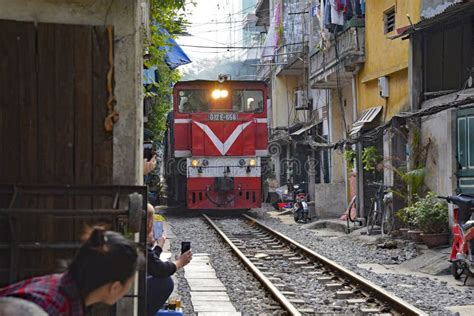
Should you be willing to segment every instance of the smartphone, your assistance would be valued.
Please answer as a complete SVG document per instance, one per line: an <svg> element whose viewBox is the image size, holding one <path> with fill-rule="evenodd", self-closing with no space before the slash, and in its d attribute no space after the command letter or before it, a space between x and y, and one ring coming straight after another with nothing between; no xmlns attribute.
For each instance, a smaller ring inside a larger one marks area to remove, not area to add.
<svg viewBox="0 0 474 316"><path fill-rule="evenodd" d="M182 254L191 249L191 243L189 242L182 242L181 245L181 254Z"/></svg>
<svg viewBox="0 0 474 316"><path fill-rule="evenodd" d="M153 237L156 241L157 240L161 237L162 237L163 233L163 222L161 221L157 221L155 220L153 224Z"/></svg>
<svg viewBox="0 0 474 316"><path fill-rule="evenodd" d="M150 161L153 156L154 152L153 151L153 142L151 141L145 141L143 145L144 151L144 158L148 160L146 161Z"/></svg>

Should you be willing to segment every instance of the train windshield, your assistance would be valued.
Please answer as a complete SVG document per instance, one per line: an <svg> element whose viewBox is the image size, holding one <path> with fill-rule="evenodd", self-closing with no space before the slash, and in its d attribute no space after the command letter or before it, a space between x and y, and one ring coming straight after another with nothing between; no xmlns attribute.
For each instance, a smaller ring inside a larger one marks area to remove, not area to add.
<svg viewBox="0 0 474 316"><path fill-rule="evenodd" d="M178 108L180 113L211 112L220 112L224 111L239 112L261 113L263 110L263 91L259 90L241 89L235 89L231 91L231 93L224 89L211 91L203 89L191 89L187 90L180 90L178 94Z"/></svg>
<svg viewBox="0 0 474 316"><path fill-rule="evenodd" d="M233 106L237 111L242 112L250 112L261 113L263 110L263 95L262 91L258 90L233 90L232 98L232 102Z"/></svg>

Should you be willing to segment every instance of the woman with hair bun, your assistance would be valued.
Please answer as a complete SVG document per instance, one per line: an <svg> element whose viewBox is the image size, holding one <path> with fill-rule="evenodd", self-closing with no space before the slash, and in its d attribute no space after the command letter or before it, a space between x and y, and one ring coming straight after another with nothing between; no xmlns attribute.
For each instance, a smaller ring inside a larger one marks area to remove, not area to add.
<svg viewBox="0 0 474 316"><path fill-rule="evenodd" d="M108 231L101 227L93 227L86 236L86 240L65 272L61 274L55 274L32 278L11 285L0 290L0 297L17 297L35 303L51 316L83 316L89 306L97 303L114 304L127 293L132 284L141 259L135 244L118 233L113 231Z"/></svg>

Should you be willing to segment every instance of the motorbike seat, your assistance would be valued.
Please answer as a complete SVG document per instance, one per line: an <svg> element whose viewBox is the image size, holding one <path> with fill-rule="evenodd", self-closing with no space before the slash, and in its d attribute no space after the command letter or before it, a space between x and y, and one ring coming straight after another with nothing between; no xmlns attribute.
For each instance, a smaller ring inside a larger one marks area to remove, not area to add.
<svg viewBox="0 0 474 316"><path fill-rule="evenodd" d="M468 221L463 225L463 229L464 231L469 230L469 229L474 227L474 220L470 220Z"/></svg>
<svg viewBox="0 0 474 316"><path fill-rule="evenodd" d="M448 199L451 200L454 204L467 206L472 207L474 207L474 196L465 194L458 194L460 195L448 197L450 198Z"/></svg>

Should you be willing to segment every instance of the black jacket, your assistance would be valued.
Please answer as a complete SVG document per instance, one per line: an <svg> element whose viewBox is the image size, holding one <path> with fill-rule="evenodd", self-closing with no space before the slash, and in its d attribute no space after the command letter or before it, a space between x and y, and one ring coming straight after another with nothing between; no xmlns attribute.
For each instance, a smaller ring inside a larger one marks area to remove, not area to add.
<svg viewBox="0 0 474 316"><path fill-rule="evenodd" d="M170 276L176 272L176 265L171 262L164 262L160 260L160 255L162 251L161 247L157 246L152 250L149 246L147 250L148 252L148 275L159 278L162 278Z"/></svg>

